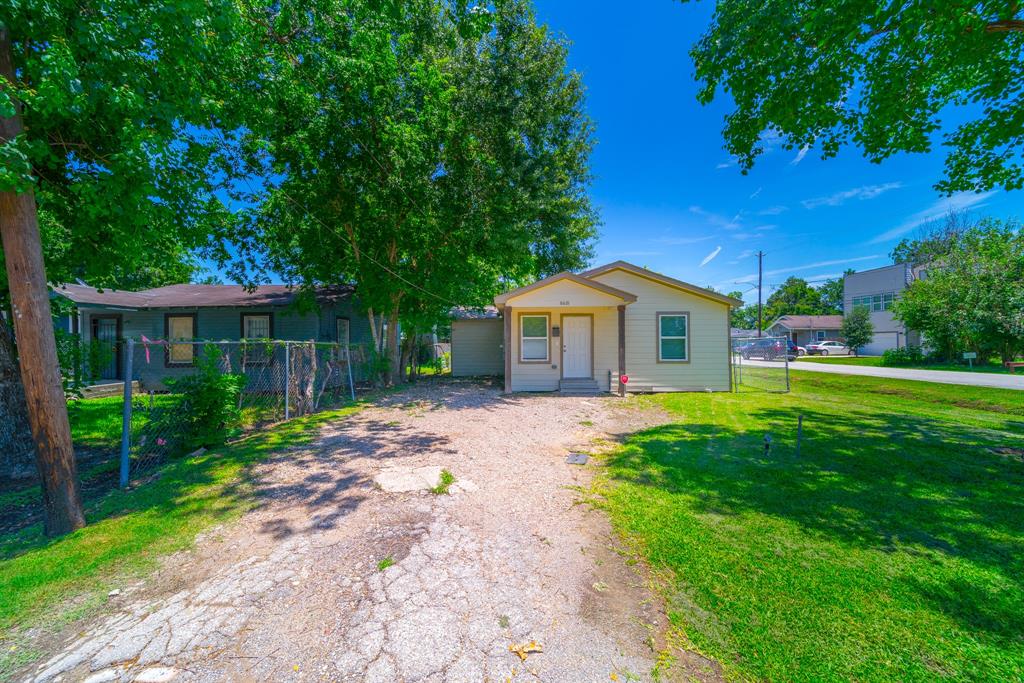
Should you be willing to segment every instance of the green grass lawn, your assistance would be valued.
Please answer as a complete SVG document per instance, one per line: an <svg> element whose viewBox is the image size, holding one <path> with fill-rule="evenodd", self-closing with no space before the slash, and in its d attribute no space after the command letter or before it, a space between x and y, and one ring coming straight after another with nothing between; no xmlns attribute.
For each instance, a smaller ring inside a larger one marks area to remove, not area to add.
<svg viewBox="0 0 1024 683"><path fill-rule="evenodd" d="M1009 373L1009 369L997 362L976 363L971 367L965 363L925 363L893 367L917 369L996 373ZM815 356L803 356L796 359L797 366L801 363L820 363L844 365L851 365L877 367L883 367L881 356L831 356L827 357Z"/></svg>
<svg viewBox="0 0 1024 683"><path fill-rule="evenodd" d="M637 398L638 405L665 409L678 418L675 423L637 433L609 455L594 488L596 503L608 511L615 526L660 577L676 638L721 662L730 678L773 680L1024 680L1024 428L1024 392L834 375L798 374L790 394L679 394ZM804 415L804 435L799 457L795 455L796 417ZM774 439L770 454L762 449L766 432Z"/></svg>
<svg viewBox="0 0 1024 683"><path fill-rule="evenodd" d="M153 481L133 490L109 492L85 511L89 526L56 540L44 537L39 523L0 538L0 680L36 655L19 646L19 631L33 626L71 619L103 602L108 589L126 576L139 575L152 568L160 556L189 547L198 533L213 525L234 518L255 504L246 477L246 467L280 449L309 443L318 435L318 425L358 411L358 404L295 419L198 457L170 461ZM104 444L109 439L104 428L109 420L99 399L93 399L79 415L77 434ZM75 597L78 610L67 612L65 601Z"/></svg>

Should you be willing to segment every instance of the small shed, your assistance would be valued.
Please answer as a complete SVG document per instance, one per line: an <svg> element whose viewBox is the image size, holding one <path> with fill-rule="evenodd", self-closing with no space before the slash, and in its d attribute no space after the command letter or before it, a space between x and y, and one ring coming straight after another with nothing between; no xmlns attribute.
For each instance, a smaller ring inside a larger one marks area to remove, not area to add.
<svg viewBox="0 0 1024 683"><path fill-rule="evenodd" d="M451 371L453 376L498 376L504 374L503 327L497 308L492 305L481 309L457 308L452 310L451 343Z"/></svg>

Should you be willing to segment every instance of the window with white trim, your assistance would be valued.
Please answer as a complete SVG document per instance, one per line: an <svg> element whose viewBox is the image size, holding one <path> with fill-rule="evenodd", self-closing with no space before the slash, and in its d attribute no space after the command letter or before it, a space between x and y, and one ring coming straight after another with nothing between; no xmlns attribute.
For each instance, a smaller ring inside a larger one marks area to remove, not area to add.
<svg viewBox="0 0 1024 683"><path fill-rule="evenodd" d="M817 341L824 341L826 338L826 331L822 330L819 330L815 332L816 336L817 337L815 337Z"/></svg>
<svg viewBox="0 0 1024 683"><path fill-rule="evenodd" d="M895 299L895 294L891 292L880 294L856 297L853 298L853 304L854 308L865 308L871 312L886 311L891 309Z"/></svg>
<svg viewBox="0 0 1024 683"><path fill-rule="evenodd" d="M660 313L658 317L658 360L664 362L683 362L688 360L688 315L684 313Z"/></svg>
<svg viewBox="0 0 1024 683"><path fill-rule="evenodd" d="M549 324L549 315L520 315L520 361L548 362L549 356Z"/></svg>

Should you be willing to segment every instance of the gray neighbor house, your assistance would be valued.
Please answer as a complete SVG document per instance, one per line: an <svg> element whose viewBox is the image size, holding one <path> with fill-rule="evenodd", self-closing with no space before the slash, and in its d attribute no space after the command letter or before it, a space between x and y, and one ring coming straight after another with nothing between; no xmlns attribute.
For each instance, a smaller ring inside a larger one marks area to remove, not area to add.
<svg viewBox="0 0 1024 683"><path fill-rule="evenodd" d="M347 284L317 289L315 310L301 311L295 306L298 291L286 285L263 285L250 292L238 285L179 284L141 291L103 290L79 284L53 286L52 293L73 303L73 313L55 319L55 325L87 342L96 341L114 350L102 368L93 368L100 380L116 381L125 379L124 339L236 341L254 339L329 342L357 345L371 344L372 338L369 319L356 303L354 287ZM182 346L156 347L145 367L133 367L133 379L159 384L165 378L185 374L192 366L190 348ZM186 357L174 358L176 352Z"/></svg>

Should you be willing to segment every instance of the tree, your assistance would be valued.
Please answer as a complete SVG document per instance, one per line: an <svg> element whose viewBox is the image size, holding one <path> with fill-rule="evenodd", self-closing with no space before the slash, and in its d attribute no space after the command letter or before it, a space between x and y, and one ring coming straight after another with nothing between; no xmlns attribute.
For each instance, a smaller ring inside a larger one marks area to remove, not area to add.
<svg viewBox="0 0 1024 683"><path fill-rule="evenodd" d="M400 319L409 340L431 328L454 304L483 305L505 284L586 264L596 220L586 192L592 125L583 112L583 86L579 75L566 69L566 46L537 25L527 3L518 0L496 1L493 13L460 4L427 0L384 4L363 0L296 1L265 10L258 19L276 36L257 57L267 89L254 95L249 134L238 141L238 166L243 174L275 179L245 197L257 207L242 215L241 236L261 252L270 268L305 288L343 281L355 282L368 314L386 317L390 339L376 341L390 353L390 381L400 381L403 364L397 334ZM260 277L258 265L248 261L232 271L249 279Z"/></svg>
<svg viewBox="0 0 1024 683"><path fill-rule="evenodd" d="M996 354L1004 361L1013 360L1024 351L1024 235L1018 222L988 218L954 235L943 232L940 236L945 246L941 258L926 267L927 276L915 280L894 304L893 312L909 329L921 331L932 348L949 360L963 350L977 352L982 359ZM933 253L931 245L912 245L909 250Z"/></svg>
<svg viewBox="0 0 1024 683"><path fill-rule="evenodd" d="M980 191L998 187L1018 189L1024 186L1024 116L1024 91L1019 84L1024 62L1024 19L1020 3L995 0L968 3L921 0L870 2L844 2L837 0L796 4L787 0L719 0L711 25L692 50L701 103L710 103L720 91L727 92L734 106L724 125L725 146L746 173L764 150L766 133L779 137L787 149L818 148L825 159L835 156L843 145L854 144L874 163L901 152L930 152L934 132L942 130L941 114L949 107L972 103L965 121L942 136L948 150L944 177L935 185L941 192Z"/></svg>
<svg viewBox="0 0 1024 683"><path fill-rule="evenodd" d="M241 81L233 66L240 62L235 51L245 53L245 27L231 1L152 3L137 0L96 6L31 0L9 6L0 26L0 222L8 289L0 291L3 304L12 308L20 371L12 372L13 355L0 353L0 378L23 381L45 506L44 528L49 535L69 531L84 524L77 488L77 476L51 325L47 282L66 282L81 277L99 285L113 284L204 243L214 224L223 223L226 212L214 194L207 166L215 149L201 139L199 126L234 126L228 99ZM16 390L1 392L0 420L21 414Z"/></svg>
<svg viewBox="0 0 1024 683"><path fill-rule="evenodd" d="M859 349L872 341L874 337L874 328L870 320L870 313L867 307L858 306L844 316L840 331L840 335L855 355L859 354Z"/></svg>
<svg viewBox="0 0 1024 683"><path fill-rule="evenodd" d="M757 309L756 305L750 304L731 309L730 316L730 326L734 328L749 330L755 329L757 324ZM743 300L743 293L737 290L729 293L728 296L741 300Z"/></svg>
<svg viewBox="0 0 1024 683"><path fill-rule="evenodd" d="M766 327L783 315L822 315L824 310L820 292L801 278L791 276L767 298L764 309L763 320Z"/></svg>
<svg viewBox="0 0 1024 683"><path fill-rule="evenodd" d="M836 278L828 280L818 288L822 305L823 314L842 314L844 311L844 280L845 276L856 272L851 269L847 269L844 273L843 277Z"/></svg>

